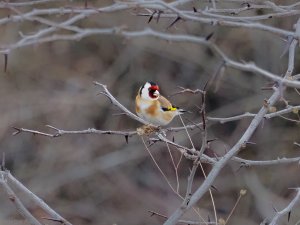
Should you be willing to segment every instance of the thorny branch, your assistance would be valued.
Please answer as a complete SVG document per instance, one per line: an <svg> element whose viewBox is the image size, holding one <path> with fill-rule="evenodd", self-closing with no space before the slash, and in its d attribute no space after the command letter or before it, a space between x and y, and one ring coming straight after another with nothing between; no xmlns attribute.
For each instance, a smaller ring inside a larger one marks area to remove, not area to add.
<svg viewBox="0 0 300 225"><path fill-rule="evenodd" d="M210 224L215 224L215 222L200 222L196 221L184 220L179 220L178 223L183 224L196 225L207 224L205 225ZM150 210L147 211L152 214L150 215L153 216L157 216L162 218L167 219L168 217L157 212Z"/></svg>
<svg viewBox="0 0 300 225"><path fill-rule="evenodd" d="M196 36L184 34L172 34L156 31L149 28L138 31L127 31L124 26L109 28L81 28L73 24L92 15L100 13L110 13L122 10L140 8L147 10L157 10L167 14L170 12L176 14L176 18L179 16L186 21L191 21L202 22L215 25L252 28L264 30L275 34L282 35L286 38L292 37L296 39L300 38L294 32L281 30L281 29L258 23L244 22L238 22L226 20L226 18L218 19L213 19L199 16L197 11L196 15L191 15L185 11L176 7L192 2L188 0L178 0L171 3L166 3L163 1L158 0L154 1L142 1L136 2L132 1L126 2L127 1L117 2L112 5L100 8L62 8L38 9L19 15L12 15L8 18L0 19L0 25L12 22L19 22L24 20L35 21L48 26L34 34L26 35L21 35L21 39L17 43L6 45L0 47L2 53L6 54L13 50L18 48L40 43L62 40L78 40L93 35L117 35L129 38L151 36L165 40L172 41L184 41L199 44L203 44L209 47L224 60L226 66L259 74L279 83L292 87L300 88L300 82L289 78L284 79L277 75L258 67L253 63L240 63L229 58L214 44L204 38L200 38ZM67 20L60 23L53 22L40 16L57 15L74 14L74 16ZM276 6L267 4L260 7L266 7L271 9L278 8L284 11L287 11L298 6L298 4L287 6ZM73 32L70 34L60 34L59 32L52 35L50 34L63 29ZM4 4L4 7L12 7ZM212 16L210 14L206 16Z"/></svg>
<svg viewBox="0 0 300 225"><path fill-rule="evenodd" d="M26 208L10 186L12 186L17 189L22 193L26 195L34 204L38 206L42 209L50 216L58 221L62 224L68 225L72 225L72 224L62 217L45 203L45 202L33 193L27 188L19 181L9 172L9 171L5 170L4 171L0 171L0 183L7 194L9 199L14 203L18 211L30 224L35 225L41 225L41 224Z"/></svg>
<svg viewBox="0 0 300 225"><path fill-rule="evenodd" d="M20 215L29 223L32 225L41 225L41 224L26 208L21 201L16 195L13 190L12 190L4 179L1 179L0 182L1 185L5 191L8 196L9 199L15 206ZM3 176L3 174L0 175Z"/></svg>
<svg viewBox="0 0 300 225"><path fill-rule="evenodd" d="M222 169L232 157L233 157L241 150L243 145L249 140L261 122L268 111L268 107L267 108L264 104L259 111L255 116L246 130L242 136L238 141L218 162L214 164L213 168L210 172L205 180L202 184L191 197L189 204L185 207L180 207L176 210L175 210L164 224L165 225L172 225L176 224L179 219L188 209L196 204L209 189L212 184ZM294 64L295 50L298 43L298 39L294 39L291 44L289 50L289 56L288 67L284 78L291 76L294 68ZM267 102L269 106L273 106L281 97L281 92L280 88L276 88L274 92ZM300 20L299 18L297 25L295 35L300 31Z"/></svg>
<svg viewBox="0 0 300 225"><path fill-rule="evenodd" d="M300 19L295 26L296 32L272 26L264 22L275 18L296 16L300 15L299 2L287 5L279 5L270 1L259 2L251 0L247 1L229 0L227 2L240 3L237 8L222 8L218 7L219 0L209 1L210 6L203 9L188 6L193 0L176 0L168 3L162 0L138 1L115 1L113 4L98 8L89 6L75 7L67 5L57 8L33 8L27 6L41 5L48 3L57 2L57 0L38 0L34 1L15 2L0 1L0 9L6 9L10 16L0 18L0 26L12 23L21 23L25 21L39 24L42 28L24 35L21 30L17 41L6 44L1 44L0 51L5 57L4 71L7 71L8 56L12 51L28 46L57 41L79 41L84 38L94 35L114 35L128 39L152 37L171 42L184 42L204 45L211 49L215 55L221 59L224 66L262 76L274 82L273 88L274 92L257 113L246 113L225 118L215 117L207 117L200 123L180 127L164 128L155 134L156 138L149 138L153 143L160 141L165 142L175 147L188 159L193 160L194 164L189 177L186 195L181 207L176 210L166 221L167 225L184 222L178 219L200 199L208 191L221 170L231 160L237 162L244 166L259 166L276 165L288 163L299 163L300 157L290 158L282 158L260 161L243 159L236 156L243 147L249 140L262 120L282 116L287 113L298 112L300 106L289 106L281 110L270 112L270 108L281 98L285 87L300 88L299 75L293 75L295 56L295 50L300 38ZM190 22L209 25L215 28L219 26L235 28L243 28L259 30L284 39L288 43L287 48L289 53L288 68L284 77L262 68L251 62L240 62L230 58L209 38L188 34L173 33L168 30L163 32L149 28L138 30L132 29L122 25L104 28L82 28L78 24L89 16L131 10L133 16L149 16L149 23L154 17L157 22L167 19L172 19L171 28L179 23L185 23ZM206 128L200 131L206 133L202 137L202 149L188 148L168 139L162 133L169 131L179 131L196 128L200 126L209 126L205 123L217 122L224 123L242 119L248 117L253 118L250 124L238 142L224 155L217 158L210 157L204 154L207 143ZM120 135L126 138L136 135L137 131L121 131L99 130L92 128L81 130L64 130L51 126L47 126L56 132L49 133L23 128L15 127L14 135L24 132L50 137L57 137L69 134L99 134ZM210 163L213 167L203 183L193 194L191 190L196 171L201 162ZM148 122L138 117L119 102L108 90L105 84L93 82L103 89L102 94L109 98L112 104L124 112L127 116L144 124L148 124ZM36 203L42 207L55 221L62 221L66 224L71 224L50 209L41 199L34 198ZM39 224L16 197L14 197L16 206L24 217L32 224ZM285 209L277 213L270 224L275 225L277 220L292 209L299 198L299 189L297 189L297 195ZM21 185L10 173L5 175L14 184L29 195L33 193ZM262 15L242 16L243 11L268 10L268 12ZM201 89L193 90L180 87L181 91L174 94L193 93L204 93ZM10 196L16 196L2 178L1 184ZM22 9L22 7L29 7L28 11ZM194 221L185 221L195 225Z"/></svg>
<svg viewBox="0 0 300 225"><path fill-rule="evenodd" d="M4 171L4 173L6 173L7 178L12 185L17 189L29 197L32 201L35 204L45 211L47 214L57 221L58 221L63 224L68 225L72 225L71 223L61 216L44 202L44 201L33 193L18 180L9 172L8 171Z"/></svg>
<svg viewBox="0 0 300 225"><path fill-rule="evenodd" d="M207 117L208 121L212 121L216 122L225 123L242 119L244 118L253 117L257 114L253 113L246 112L246 113L239 115L225 118ZM264 116L264 118L269 119L282 115L293 112L298 112L299 109L300 111L300 106L288 106L284 109L280 110L276 112L268 113Z"/></svg>
<svg viewBox="0 0 300 225"><path fill-rule="evenodd" d="M122 131L100 130L94 128L90 128L82 130L65 130L52 126L48 125L46 126L56 131L53 133L48 133L39 131L25 128L13 127L16 131L12 135L16 135L22 132L54 138L59 137L63 135L86 134L115 135L119 135L124 136L127 142L130 136L137 135L137 131ZM199 156L198 155L198 150L192 148L188 148L175 142L168 139L163 135L160 132L175 132L182 131L186 129L190 129L199 128L199 126L203 126L203 122L199 123L190 125L186 125L182 127L173 127L161 128L160 131L156 136L156 138L148 138L153 143L160 141L164 142L173 146L182 154L188 159L192 160L196 160ZM275 165L292 163L299 162L300 157L290 158L283 158L279 159L258 161L252 160L243 159L238 157L233 157L232 160L241 163L241 167L250 166L260 166ZM106 87L103 94L109 98L111 102L115 105L121 110L125 112L125 114L138 121L141 119L131 112L126 108L114 97L112 95ZM213 158L203 154L204 149L205 151L205 146L202 146L200 150L201 154L201 162L207 163L214 164L219 160L223 158L223 156L219 156L218 158ZM272 118L282 114L291 112L295 109L299 109L299 106L290 106L285 109L274 113L265 114L264 118ZM207 121L218 121L222 123L231 121L242 118L250 115L247 113L240 116L233 117L227 118L220 118L206 117ZM251 114L252 117L256 116L256 114ZM97 82L98 84L106 86Z"/></svg>
<svg viewBox="0 0 300 225"><path fill-rule="evenodd" d="M296 195L288 205L287 207L282 210L278 212L276 212L275 216L274 216L269 224L272 225L277 225L278 223L278 221L282 216L291 212L293 208L300 199L300 188L296 188L296 192L297 191Z"/></svg>

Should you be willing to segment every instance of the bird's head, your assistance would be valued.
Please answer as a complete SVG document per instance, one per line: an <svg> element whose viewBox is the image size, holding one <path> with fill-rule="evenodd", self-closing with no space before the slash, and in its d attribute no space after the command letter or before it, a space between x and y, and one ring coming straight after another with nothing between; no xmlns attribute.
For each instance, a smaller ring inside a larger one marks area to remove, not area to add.
<svg viewBox="0 0 300 225"><path fill-rule="evenodd" d="M150 100L154 100L158 99L159 95L160 95L159 91L159 87L156 83L149 81L148 81L141 87L140 92L140 96L145 99Z"/></svg>

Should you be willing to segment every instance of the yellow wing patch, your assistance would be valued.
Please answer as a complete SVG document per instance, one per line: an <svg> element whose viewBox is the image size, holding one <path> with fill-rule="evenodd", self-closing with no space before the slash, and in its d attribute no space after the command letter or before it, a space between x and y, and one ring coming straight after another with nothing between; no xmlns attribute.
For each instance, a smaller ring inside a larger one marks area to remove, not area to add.
<svg viewBox="0 0 300 225"><path fill-rule="evenodd" d="M163 107L161 108L162 110L167 112L170 111L176 111L179 109L176 107L172 106L170 107Z"/></svg>
<svg viewBox="0 0 300 225"><path fill-rule="evenodd" d="M169 106L168 111L176 111L178 109L175 107L170 107Z"/></svg>

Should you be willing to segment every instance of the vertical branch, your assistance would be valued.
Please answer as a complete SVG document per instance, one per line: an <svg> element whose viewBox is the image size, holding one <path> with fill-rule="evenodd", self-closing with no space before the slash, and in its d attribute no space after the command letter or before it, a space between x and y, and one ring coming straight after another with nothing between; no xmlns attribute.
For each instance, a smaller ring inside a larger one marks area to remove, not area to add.
<svg viewBox="0 0 300 225"><path fill-rule="evenodd" d="M203 127L202 136L202 144L201 148L199 152L199 164L202 172L206 180L207 178L207 176L204 169L202 164L200 160L204 152L207 148L208 147L207 136L206 116L206 91L205 91L201 94L202 98L202 104L201 111ZM214 198L212 193L211 188L209 188L209 192L213 207L215 219L215 223L217 224L218 223L218 219L216 209ZM205 86L204 91L207 86L208 82Z"/></svg>
<svg viewBox="0 0 300 225"><path fill-rule="evenodd" d="M182 198L179 194L174 188L165 174L159 166L151 152L147 146L145 142L145 141L141 135L141 137L142 141L151 158L155 165L158 169L159 171L162 175L173 192L181 198Z"/></svg>
<svg viewBox="0 0 300 225"><path fill-rule="evenodd" d="M166 142L165 142L170 156L172 163L172 164L174 168L176 179L177 186L176 187L176 192L179 193L180 186L178 172L178 166L180 164L177 164L177 166L176 166L173 155L172 154L168 143ZM181 156L182 158L182 155Z"/></svg>
<svg viewBox="0 0 300 225"><path fill-rule="evenodd" d="M200 165L201 170L205 179L207 178L205 171L201 162L201 157L203 153L207 147L207 135L206 116L206 112L205 107L206 107L205 103L206 97L206 93L205 91L201 94L202 98L202 104L201 109L202 123L203 129L201 133L202 137L202 143L201 148L198 153L198 157L193 161L193 165L192 169L188 178L188 182L187 187L185 198L181 206L182 209L184 209L189 205L190 199L192 195L192 188L194 177L196 173L198 166ZM215 204L211 189L209 189L209 192L213 207L215 219L216 224L218 221ZM187 130L186 131L191 142L193 146L193 144L189 134ZM180 116L181 121L185 127L185 125L181 117Z"/></svg>

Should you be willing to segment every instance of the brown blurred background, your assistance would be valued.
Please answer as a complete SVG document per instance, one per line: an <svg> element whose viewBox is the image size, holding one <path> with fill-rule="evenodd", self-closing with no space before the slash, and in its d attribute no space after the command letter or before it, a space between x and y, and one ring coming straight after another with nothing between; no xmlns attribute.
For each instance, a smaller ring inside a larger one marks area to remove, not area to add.
<svg viewBox="0 0 300 225"><path fill-rule="evenodd" d="M181 199L173 193L154 164L139 137L131 137L127 145L123 137L111 135L66 135L55 139L23 133L12 137L13 126L51 132L47 124L66 130L79 130L93 127L102 130L135 130L140 124L123 115L114 115L121 112L112 105L106 97L98 94L100 89L92 84L93 80L104 83L118 100L129 109L134 111L134 99L139 86L148 80L156 81L161 87L162 93L167 96L179 91L178 86L194 89L201 88L216 72L221 60L205 46L187 43L172 43L153 38L139 38L127 40L119 37L107 35L97 35L77 41L60 41L17 49L9 53L7 73L3 71L5 61L1 59L0 86L0 153L6 152L6 167L32 191L47 202L55 210L74 224L127 224L131 225L162 224L165 219L150 214L148 209L168 216L180 205ZM274 208L281 209L295 193L287 188L300 186L298 164L239 169L239 164L231 162L222 172L213 185L218 189L214 193L218 216L226 219L235 202L242 187L249 191L241 201L228 224L258 224L265 218L274 215ZM104 28L125 25L131 30L139 30L149 26L155 30L173 33L191 34L203 37L214 31L213 40L227 55L236 60L253 61L259 66L276 74L284 74L287 68L286 56L279 58L286 44L280 37L256 30L218 27L197 23L180 21L166 31L166 28L174 19L161 19L157 25L155 21L148 24L148 17L137 17L129 10L118 12L94 15L75 25L82 27ZM269 81L259 75L226 68L224 75L215 80L207 95L207 116L224 117L236 115L249 111L255 113L262 105L264 99L271 95L272 91L262 91L261 88L267 85ZM243 150L239 156L249 159L263 160L299 156L300 150L292 142L300 141L299 124L279 118L264 121L250 141L257 143ZM209 139L217 138L210 148L220 156L235 143L249 124L250 118L222 124L209 124ZM1 45L15 42L19 39L18 32L29 33L38 31L41 27L38 23L20 22L0 26L2 35L0 41ZM193 112L184 116L185 124L201 121L197 106L201 105L201 95L174 95L171 99L176 105ZM165 144L157 143L150 148L160 166L175 187L176 181L173 167ZM2 190L0 197L0 224L16 224L20 217ZM289 30L293 29L298 17L292 16L263 21L267 24ZM179 169L180 193L184 195L191 162L183 158ZM197 205L204 220L214 219L211 201L208 194ZM66 6L83 7L84 1L66 2L35 6L41 8ZM169 138L175 137L175 142L191 147L185 132L167 134ZM293 106L300 103L299 96L290 88L283 95ZM195 129L190 133L197 148L201 145L200 130ZM23 201L35 215L45 216L41 210L32 206L29 200L21 197ZM89 1L89 7L99 7L112 4L112 1ZM210 4L197 2L185 5L185 9L202 8ZM203 182L203 174L198 170L193 191ZM291 214L291 221L299 221L300 207ZM268 11L255 10L240 15L259 15ZM237 7L241 4L218 3L218 7ZM295 74L299 72L299 50L296 55ZM185 218L199 220L197 214L192 211ZM169 126L183 126L177 117ZM175 149L171 148L176 161L181 157ZM282 101L275 106L279 109L286 107ZM1 10L1 18L7 16L8 10ZM296 1L276 1L278 5ZM298 119L297 115L290 113L289 118ZM46 17L58 21L59 17ZM206 172L210 170L210 166L205 166ZM29 7L21 10L29 11Z"/></svg>

